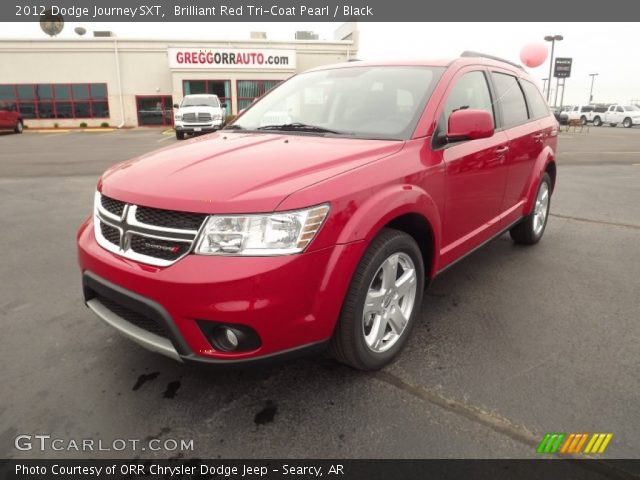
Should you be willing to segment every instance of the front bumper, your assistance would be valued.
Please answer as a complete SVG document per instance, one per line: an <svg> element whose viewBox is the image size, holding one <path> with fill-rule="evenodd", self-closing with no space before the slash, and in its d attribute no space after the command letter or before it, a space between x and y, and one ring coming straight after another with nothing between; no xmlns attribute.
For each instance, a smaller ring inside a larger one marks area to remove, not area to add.
<svg viewBox="0 0 640 480"><path fill-rule="evenodd" d="M310 353L323 349L333 332L351 276L365 247L363 242L341 245L301 254L271 257L225 257L188 255L171 266L163 268L140 264L107 251L98 245L94 237L92 221L88 220L81 228L78 237L78 254L87 306L119 332L147 348L177 360L217 365L240 366ZM250 351L226 352L215 348L202 325L209 322L247 327L256 332L260 341L258 347ZM120 307L143 316L159 325L164 335L130 322L126 314L120 314Z"/></svg>
<svg viewBox="0 0 640 480"><path fill-rule="evenodd" d="M220 129L223 125L223 120L216 120L211 122L205 123L186 123L178 121L174 121L174 129L179 132L185 132L189 133L211 131L215 131Z"/></svg>

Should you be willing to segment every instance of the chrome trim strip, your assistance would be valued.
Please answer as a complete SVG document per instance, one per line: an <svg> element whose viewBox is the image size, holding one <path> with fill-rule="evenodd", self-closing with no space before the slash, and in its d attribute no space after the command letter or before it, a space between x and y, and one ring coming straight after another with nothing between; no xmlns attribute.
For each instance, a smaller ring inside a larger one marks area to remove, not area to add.
<svg viewBox="0 0 640 480"><path fill-rule="evenodd" d="M166 356L178 361L182 362L181 358L169 340L147 331L129 322L112 312L97 299L93 298L87 302L87 306L101 319L112 327L116 329L119 333L149 350Z"/></svg>
<svg viewBox="0 0 640 480"><path fill-rule="evenodd" d="M123 216L118 216L110 212L103 207L101 201L102 196L97 190L96 192L95 201L94 199L95 208L103 215L107 218L118 221L122 221L123 218L127 211L127 204L125 203L123 212Z"/></svg>

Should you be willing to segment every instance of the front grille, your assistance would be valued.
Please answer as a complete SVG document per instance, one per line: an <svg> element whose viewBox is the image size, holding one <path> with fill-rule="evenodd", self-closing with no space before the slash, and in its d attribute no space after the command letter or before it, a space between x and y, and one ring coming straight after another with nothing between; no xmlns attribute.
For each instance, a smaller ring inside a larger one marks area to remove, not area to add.
<svg viewBox="0 0 640 480"><path fill-rule="evenodd" d="M121 217L124 211L125 203L121 201L110 198L103 195L101 197L101 204L104 209L113 214L119 217Z"/></svg>
<svg viewBox="0 0 640 480"><path fill-rule="evenodd" d="M184 113L182 119L184 123L202 123L209 122L213 119L210 113L202 112L197 113Z"/></svg>
<svg viewBox="0 0 640 480"><path fill-rule="evenodd" d="M190 243L187 243L163 240L134 234L131 234L130 241L130 249L139 254L170 261L178 259L190 249Z"/></svg>
<svg viewBox="0 0 640 480"><path fill-rule="evenodd" d="M204 214L200 214L167 210L138 206L136 212L136 218L139 222L154 226L177 229L194 230L198 230L207 216Z"/></svg>
<svg viewBox="0 0 640 480"><path fill-rule="evenodd" d="M106 240L115 245L120 245L120 232L115 228L101 221L100 223L100 227L102 235Z"/></svg>
<svg viewBox="0 0 640 480"><path fill-rule="evenodd" d="M108 298L98 294L94 297L111 312L132 324L149 332L162 337L169 338L165 330L158 322L153 319L132 310Z"/></svg>
<svg viewBox="0 0 640 480"><path fill-rule="evenodd" d="M167 210L130 204L106 197L96 191L96 205L94 221L94 232L98 244L108 251L139 262L162 267L169 266L189 253L198 236L198 232L208 216L204 214Z"/></svg>

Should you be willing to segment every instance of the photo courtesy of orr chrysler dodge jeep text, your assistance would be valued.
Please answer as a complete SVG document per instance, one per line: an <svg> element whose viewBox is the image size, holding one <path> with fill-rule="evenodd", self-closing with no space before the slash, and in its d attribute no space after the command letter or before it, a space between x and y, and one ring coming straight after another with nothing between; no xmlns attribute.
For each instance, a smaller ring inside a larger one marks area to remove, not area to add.
<svg viewBox="0 0 640 480"><path fill-rule="evenodd" d="M181 361L230 366L249 365L327 349L337 359L358 369L379 369L392 360L405 345L420 313L425 286L441 271L506 230L520 244L536 244L544 233L555 183L558 124L531 78L516 64L467 51L453 61L376 63L350 62L307 71L280 84L222 130L115 165L103 174L96 189L94 211L77 233L85 303L99 318L142 346Z"/></svg>

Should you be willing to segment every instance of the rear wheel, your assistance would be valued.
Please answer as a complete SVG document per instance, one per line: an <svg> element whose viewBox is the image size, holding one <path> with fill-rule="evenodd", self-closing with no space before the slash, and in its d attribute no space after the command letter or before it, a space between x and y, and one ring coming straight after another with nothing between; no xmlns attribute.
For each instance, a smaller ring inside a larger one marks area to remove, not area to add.
<svg viewBox="0 0 640 480"><path fill-rule="evenodd" d="M519 223L510 230L510 234L515 243L529 245L537 244L543 236L546 226L550 207L551 187L551 179L546 172L542 178L538 189L534 206L533 211Z"/></svg>
<svg viewBox="0 0 640 480"><path fill-rule="evenodd" d="M180 131L176 131L175 133L178 140L183 140L185 137L185 133Z"/></svg>
<svg viewBox="0 0 640 480"><path fill-rule="evenodd" d="M329 350L334 358L355 368L363 370L377 370L391 362L404 346L419 313L424 286L424 269L421 252L415 240L405 232L385 228L373 241L363 256L353 276Z"/></svg>
<svg viewBox="0 0 640 480"><path fill-rule="evenodd" d="M633 123L631 119L632 118L626 117L623 122L623 126L626 128L628 128L632 127Z"/></svg>
<svg viewBox="0 0 640 480"><path fill-rule="evenodd" d="M23 127L24 129L23 123L20 119L16 124L14 131L16 134L20 134L23 133Z"/></svg>
<svg viewBox="0 0 640 480"><path fill-rule="evenodd" d="M593 122L594 126L598 127L602 126L602 122L603 123L600 117L599 116L595 116Z"/></svg>

